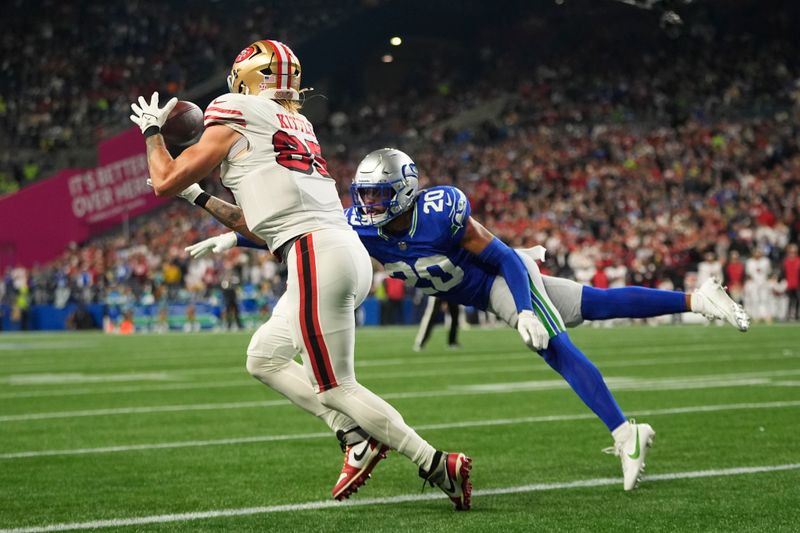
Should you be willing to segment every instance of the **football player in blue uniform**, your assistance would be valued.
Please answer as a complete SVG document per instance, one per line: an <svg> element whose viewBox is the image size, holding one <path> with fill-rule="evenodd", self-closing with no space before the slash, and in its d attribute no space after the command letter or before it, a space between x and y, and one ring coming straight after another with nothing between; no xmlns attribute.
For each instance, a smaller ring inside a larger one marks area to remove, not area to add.
<svg viewBox="0 0 800 533"><path fill-rule="evenodd" d="M526 345L539 353L550 366L564 378L583 401L605 424L614 439L613 453L621 458L625 491L635 488L644 469L646 456L656 432L649 425L627 420L596 367L571 341L564 328L584 321L623 317L637 318L692 311L726 320L744 332L750 326L748 317L716 281L691 294L634 287L601 290L583 286L573 281L541 275L534 258L541 257L541 247L515 251L503 243L471 216L469 201L461 191L451 186L439 186L419 191L417 167L408 155L396 149L381 149L368 154L359 165L351 189L354 206L345 210L348 220L373 258L381 264L388 274L443 300L491 311L518 331ZM236 245L259 246L235 234L224 234L190 246L186 249L195 257L212 250L218 252Z"/></svg>
<svg viewBox="0 0 800 533"><path fill-rule="evenodd" d="M627 421L597 368L571 341L565 329L563 318L549 297L536 262L526 254L515 252L470 216L470 203L461 191L451 186L438 186L418 192L418 174L416 166L409 156L397 150L384 149L370 153L359 165L351 187L353 206L346 210L346 215L372 257L379 262L390 276L400 278L426 293L448 301L491 311L518 331L526 345L540 354L550 366L560 374L590 409L604 422L613 435L618 453L622 459L625 490L634 489L645 463L646 454L655 434L651 426Z"/></svg>

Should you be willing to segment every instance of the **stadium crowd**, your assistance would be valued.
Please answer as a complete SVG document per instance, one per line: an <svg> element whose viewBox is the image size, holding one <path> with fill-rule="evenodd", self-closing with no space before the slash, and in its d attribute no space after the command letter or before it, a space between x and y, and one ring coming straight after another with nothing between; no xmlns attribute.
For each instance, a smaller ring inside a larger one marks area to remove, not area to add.
<svg viewBox="0 0 800 533"><path fill-rule="evenodd" d="M543 25L535 18L481 40L462 61L480 60L472 71L457 60L445 60L450 49L433 50L429 61L408 69L404 94L356 99L332 108L328 122L317 129L346 206L349 201L346 188L361 156L379 145L394 145L409 152L422 172L423 185L455 184L469 195L475 217L512 245L542 244L550 251L544 270L602 288L631 284L689 291L710 275L720 276L756 320L798 320L800 216L800 51L797 37L786 37L786 21L765 20L766 33L741 34L735 20L713 25L699 16L679 41L666 45L633 35L622 46L601 30L598 39L607 41L608 54L584 54L577 43L565 43L536 58L508 43L561 37L564 21ZM283 268L268 254L235 249L223 256L190 261L182 247L224 230L202 211L177 200L167 208L133 223L127 235L120 232L71 248L58 261L30 270L19 268L6 271L1 296L9 304L101 301L124 304L217 299L223 279L236 280L246 294L279 294ZM116 98L124 104L153 85L129 85L121 79ZM482 109L495 110L473 121L464 117ZM161 70L151 80L168 79ZM629 47L639 37L643 47Z"/></svg>
<svg viewBox="0 0 800 533"><path fill-rule="evenodd" d="M14 24L0 36L0 74L0 142L4 147L0 160L0 194L13 191L63 166L76 166L69 151L82 146L92 152L97 142L126 123L132 101L140 95L157 90L166 95L179 95L188 87L223 72L243 44L262 37L265 32L280 40L319 30L361 6L358 0L327 2L321 0L305 3L315 16L309 17L296 10L281 9L279 3L242 0L233 2L143 1L114 3L12 0L4 5L4 24Z"/></svg>

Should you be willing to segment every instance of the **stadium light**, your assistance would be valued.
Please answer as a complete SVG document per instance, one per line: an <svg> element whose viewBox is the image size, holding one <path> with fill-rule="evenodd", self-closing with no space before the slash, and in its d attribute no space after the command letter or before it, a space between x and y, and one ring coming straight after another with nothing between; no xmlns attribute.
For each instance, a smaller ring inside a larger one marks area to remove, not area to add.
<svg viewBox="0 0 800 533"><path fill-rule="evenodd" d="M395 37L391 37L389 41L391 45L396 46L400 46L402 43L402 38L398 36L393 36Z"/></svg>

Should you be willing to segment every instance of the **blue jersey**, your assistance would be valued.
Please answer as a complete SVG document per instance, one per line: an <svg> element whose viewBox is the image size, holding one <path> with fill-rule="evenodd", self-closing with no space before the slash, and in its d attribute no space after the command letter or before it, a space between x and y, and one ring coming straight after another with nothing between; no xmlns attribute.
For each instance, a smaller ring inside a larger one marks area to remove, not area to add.
<svg viewBox="0 0 800 533"><path fill-rule="evenodd" d="M436 296L455 303L473 306L483 310L487 308L491 286L498 273L496 268L483 262L460 245L465 231L465 225L470 213L470 205L464 193L452 186L438 186L421 191L413 206L412 223L407 232L400 236L391 235L373 226L363 225L358 214L352 207L344 211L347 219L372 257L381 263L389 276L402 279L410 286L418 288L427 294Z"/></svg>

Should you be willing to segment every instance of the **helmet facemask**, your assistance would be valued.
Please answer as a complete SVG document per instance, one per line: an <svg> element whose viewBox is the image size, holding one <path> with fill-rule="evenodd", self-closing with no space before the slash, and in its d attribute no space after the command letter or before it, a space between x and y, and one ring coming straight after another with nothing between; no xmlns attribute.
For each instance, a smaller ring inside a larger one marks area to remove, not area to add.
<svg viewBox="0 0 800 533"><path fill-rule="evenodd" d="M382 226L403 212L393 183L378 183L374 184L354 184L350 187L354 207L365 224L378 227Z"/></svg>
<svg viewBox="0 0 800 533"><path fill-rule="evenodd" d="M368 154L359 165L351 189L353 207L363 224L371 226L381 227L411 208L418 192L418 178L416 166L409 156L398 150L390 149L381 149Z"/></svg>

